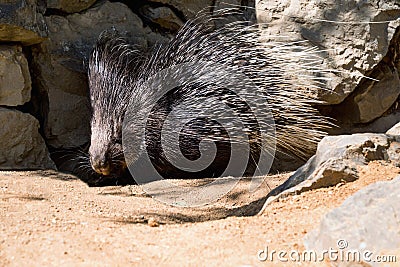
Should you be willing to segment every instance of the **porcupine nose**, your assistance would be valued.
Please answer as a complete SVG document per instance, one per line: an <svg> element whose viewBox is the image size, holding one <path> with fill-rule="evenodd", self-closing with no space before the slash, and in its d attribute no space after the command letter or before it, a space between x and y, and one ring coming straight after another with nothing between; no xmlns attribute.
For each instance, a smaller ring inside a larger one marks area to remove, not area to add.
<svg viewBox="0 0 400 267"><path fill-rule="evenodd" d="M104 157L98 156L93 156L95 157L91 157L91 165L94 171L102 175L110 175L111 171L111 165L108 160Z"/></svg>

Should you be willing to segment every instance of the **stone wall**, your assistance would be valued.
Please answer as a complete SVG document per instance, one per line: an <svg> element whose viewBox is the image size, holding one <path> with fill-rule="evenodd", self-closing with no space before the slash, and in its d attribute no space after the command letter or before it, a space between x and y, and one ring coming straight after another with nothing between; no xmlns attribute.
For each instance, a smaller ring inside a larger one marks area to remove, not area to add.
<svg viewBox="0 0 400 267"><path fill-rule="evenodd" d="M319 98L325 102L327 113L342 122L353 124L363 124L370 123L384 115L390 109L397 106L400 93L399 64L400 40L400 3L396 1L359 1L341 0L313 1L305 0L291 1L259 0L257 6L257 18L259 22L263 22L268 24L265 31L265 36L285 36L288 41L306 40L323 51L323 61L326 66L333 69L331 80L327 86L328 90L321 90Z"/></svg>
<svg viewBox="0 0 400 267"><path fill-rule="evenodd" d="M234 6L254 6L253 1L187 0L115 1L93 0L12 0L0 2L0 120L3 126L0 132L0 169L21 169L56 168L50 157L49 151L83 147L88 144L90 132L89 124L90 118L86 65L90 51L99 34L106 29L115 28L146 52L155 44L166 42L187 20L192 18L201 10L212 10ZM243 9L249 20L257 18L259 22L265 23L265 35L268 39L277 35L288 40L308 40L323 50L322 63L334 70L331 82L325 85L329 90L321 91L319 96L325 103L319 107L321 112L336 119L341 128L337 128L336 132L367 131L371 129L384 132L399 120L400 68L398 57L399 51L400 19L400 5L393 1L365 1L357 2L349 0L309 1L259 0L256 4L256 9ZM363 75L374 78L368 80Z"/></svg>

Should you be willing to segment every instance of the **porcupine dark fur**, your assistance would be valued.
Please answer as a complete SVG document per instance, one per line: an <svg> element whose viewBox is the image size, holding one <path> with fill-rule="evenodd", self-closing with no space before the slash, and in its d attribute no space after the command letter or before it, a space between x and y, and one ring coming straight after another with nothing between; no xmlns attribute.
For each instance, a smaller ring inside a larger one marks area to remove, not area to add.
<svg viewBox="0 0 400 267"><path fill-rule="evenodd" d="M219 29L214 29L213 22L237 11L222 10L213 15L203 13L186 23L173 39L168 44L159 46L147 55L143 53L113 31L106 31L99 38L91 55L89 63L89 80L91 103L93 113L91 123L91 143L89 151L91 165L99 177L119 177L127 171L122 145L122 125L128 105L137 105L138 112L149 107L155 102L152 92L155 88L143 87L148 78L164 69L184 63L215 62L222 68L243 73L259 88L260 92L267 101L275 122L276 133L274 138L277 150L294 155L300 158L307 158L320 139L325 135L324 130L331 124L312 105L320 103L313 97L323 84L323 79L316 78L314 72L329 72L320 67L317 49L300 42L274 42L263 40L260 25L247 26L246 21L230 23ZM153 166L167 178L185 178L218 177L230 156L229 152L230 146L223 129L211 121L194 121L182 131L180 147L183 154L189 159L193 160L199 157L198 144L204 136L222 133L222 137L214 140L220 152L213 163L204 171L193 174L180 171L170 165L162 150L158 135L163 121L173 107L183 100L209 94L218 99L222 97L229 98L229 94L219 85L205 82L207 77L203 77L198 81L192 82L175 89L164 96L153 106L150 118L147 124L146 144L131 144L139 156L145 149L153 161ZM260 149L257 135L254 131L250 133L256 141L252 143L252 155L245 173L250 175L256 167L257 155ZM242 112L245 124L254 129L256 122L245 118L249 108L240 104L235 108ZM217 68L211 74L216 77L223 71ZM137 119L142 119L139 113Z"/></svg>

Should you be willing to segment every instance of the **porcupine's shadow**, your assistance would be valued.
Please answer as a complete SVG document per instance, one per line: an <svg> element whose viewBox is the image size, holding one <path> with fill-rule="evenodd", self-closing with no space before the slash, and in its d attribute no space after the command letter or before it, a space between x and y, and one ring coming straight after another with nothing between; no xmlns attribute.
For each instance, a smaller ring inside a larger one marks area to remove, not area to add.
<svg viewBox="0 0 400 267"><path fill-rule="evenodd" d="M161 224L175 224L201 222L213 220L218 220L233 216L238 217L252 216L257 214L263 206L269 192L290 175L287 174L270 176L265 179L263 184L254 192L249 192L249 187L251 183L251 178L241 178L235 188L219 199L207 205L197 207L185 208L178 206L172 206L163 204L148 197L148 195L137 193L141 189L137 186L132 186L120 188L111 187L103 189L102 195L110 195L115 196L118 191L118 195L124 197L123 207L128 207L129 210L119 210L122 215L115 216L113 215L106 215L103 219L123 224L146 224L153 220ZM204 179L178 180L169 180L175 184L192 186L204 184L206 182L210 182L210 178ZM169 191L161 189L159 193L167 195L172 198L179 195L173 189ZM121 191L125 192L130 190L134 192L129 196L136 195L136 197L127 197L128 194L121 195ZM153 186L157 187L157 182L152 182ZM136 208L140 205L140 209Z"/></svg>

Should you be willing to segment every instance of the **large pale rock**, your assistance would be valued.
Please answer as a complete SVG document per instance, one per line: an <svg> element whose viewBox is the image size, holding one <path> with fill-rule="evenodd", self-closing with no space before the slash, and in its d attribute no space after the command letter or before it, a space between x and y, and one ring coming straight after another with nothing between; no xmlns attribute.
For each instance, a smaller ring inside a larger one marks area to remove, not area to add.
<svg viewBox="0 0 400 267"><path fill-rule="evenodd" d="M39 127L38 121L32 116L19 111L0 108L0 124L2 128L0 132L0 169L4 170L17 169L55 169L55 165L50 158L47 148L43 139L38 131Z"/></svg>
<svg viewBox="0 0 400 267"><path fill-rule="evenodd" d="M318 188L333 186L343 181L350 182L358 179L357 166L366 164L370 161L377 160L387 160L391 161L396 165L400 165L400 137L383 134L359 134L325 137L318 145L316 155L309 159L307 163L301 167L281 185L271 191L268 195L265 207L274 200L291 195Z"/></svg>
<svg viewBox="0 0 400 267"><path fill-rule="evenodd" d="M91 8L80 14L74 14L64 17L55 15L46 17L49 33L48 39L40 45L33 48L33 63L35 71L38 75L35 81L40 91L48 95L48 112L42 116L45 118L44 132L49 144L54 147L77 147L89 141L89 112L87 76L84 62L88 60L90 52L100 33L104 30L114 28L129 38L132 43L146 49L156 41L160 40L159 35L152 33L149 28L144 28L139 17L133 13L128 7L121 3L111 3L107 1L101 5Z"/></svg>
<svg viewBox="0 0 400 267"><path fill-rule="evenodd" d="M387 135L391 135L400 136L400 122L399 122L391 128L386 132Z"/></svg>
<svg viewBox="0 0 400 267"><path fill-rule="evenodd" d="M307 250L314 250L322 255L322 251L333 249L339 251L343 251L347 256L347 252L354 252L357 257L361 255L359 265L351 260L347 261L333 261L334 266L384 266L374 261L378 255L400 255L400 176L389 182L378 182L367 187L359 191L344 201L342 205L325 215L318 228L307 235L304 242Z"/></svg>
<svg viewBox="0 0 400 267"><path fill-rule="evenodd" d="M9 106L15 106L24 104L30 100L31 85L31 81L27 59L25 57L22 52L22 48L19 46L0 46L0 105Z"/></svg>
<svg viewBox="0 0 400 267"><path fill-rule="evenodd" d="M87 9L93 5L96 1L97 0L47 0L47 8L57 9L65 12L70 13L80 12Z"/></svg>
<svg viewBox="0 0 400 267"><path fill-rule="evenodd" d="M342 0L339 4L336 0L320 1L299 0L295 1L259 0L257 4L257 17L259 21L269 23L265 30L265 35L272 39L276 38L290 40L309 40L310 44L318 46L324 51L321 55L324 59L324 66L335 69L335 75L330 76L331 80L325 86L334 92L321 90L319 98L330 104L336 104L340 103L359 86L349 102L347 115L352 117L353 122L362 123L369 122L383 114L394 102L400 94L399 67L396 62L399 49L398 31L400 24L400 3L396 1L382 1L378 0L364 1ZM380 81L363 79L362 75L367 75Z"/></svg>
<svg viewBox="0 0 400 267"><path fill-rule="evenodd" d="M38 6L36 0L9 0L0 2L0 41L7 42L20 42L25 45L29 45L42 42L47 35L46 26L43 16L40 12L43 8Z"/></svg>

